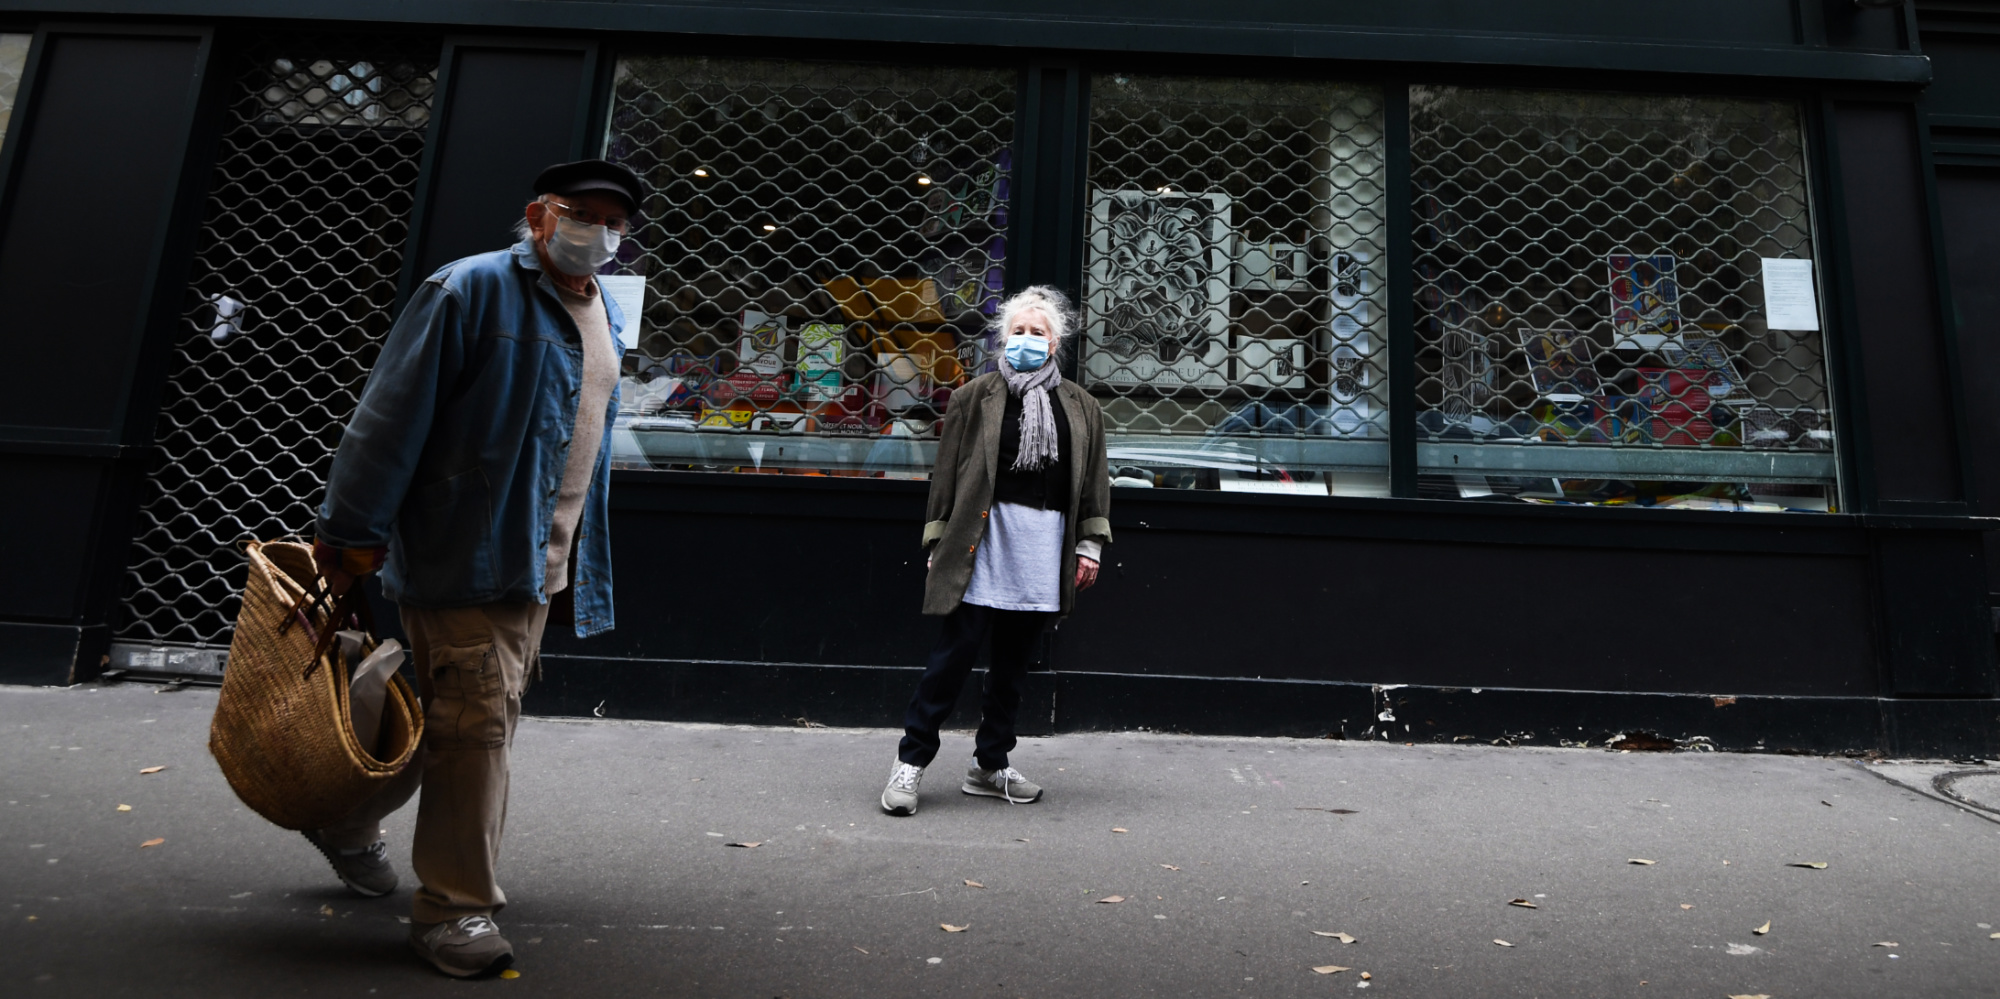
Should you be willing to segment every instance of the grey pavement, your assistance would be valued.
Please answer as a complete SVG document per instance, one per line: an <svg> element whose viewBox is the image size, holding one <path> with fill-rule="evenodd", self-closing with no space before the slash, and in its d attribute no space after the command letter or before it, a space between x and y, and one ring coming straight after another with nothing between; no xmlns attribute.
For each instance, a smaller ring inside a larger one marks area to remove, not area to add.
<svg viewBox="0 0 2000 999"><path fill-rule="evenodd" d="M1881 765L1808 757L1098 734L1026 739L1014 762L1049 793L1033 806L964 796L956 789L970 739L951 733L914 818L888 818L875 805L893 758L894 732L527 719L519 732L503 877L511 902L498 920L518 948L518 979L455 983L425 969L405 949L410 814L392 819L389 841L407 884L388 899L350 897L300 836L271 826L238 804L204 748L213 689L0 687L0 996L342 996L1037 997L1214 996L1715 997L2000 995L2000 822L1928 790L1936 773L1978 771L1972 764ZM1961 794L2000 778L1956 777Z"/></svg>

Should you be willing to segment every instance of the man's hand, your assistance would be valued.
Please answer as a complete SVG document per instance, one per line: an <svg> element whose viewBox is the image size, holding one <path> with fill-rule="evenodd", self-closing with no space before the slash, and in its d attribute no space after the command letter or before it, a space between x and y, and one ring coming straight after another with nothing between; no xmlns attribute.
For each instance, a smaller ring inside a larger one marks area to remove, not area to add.
<svg viewBox="0 0 2000 999"><path fill-rule="evenodd" d="M343 595L353 584L357 577L341 568L341 554L339 550L323 544L314 544L314 557L316 568L330 595L337 597Z"/></svg>
<svg viewBox="0 0 2000 999"><path fill-rule="evenodd" d="M1093 585L1098 577L1100 566L1098 561L1086 557L1078 556L1075 586L1078 591L1086 589Z"/></svg>
<svg viewBox="0 0 2000 999"><path fill-rule="evenodd" d="M315 567L329 594L336 597L344 595L359 577L379 570L386 558L387 548L359 549L344 549L315 538L313 553Z"/></svg>

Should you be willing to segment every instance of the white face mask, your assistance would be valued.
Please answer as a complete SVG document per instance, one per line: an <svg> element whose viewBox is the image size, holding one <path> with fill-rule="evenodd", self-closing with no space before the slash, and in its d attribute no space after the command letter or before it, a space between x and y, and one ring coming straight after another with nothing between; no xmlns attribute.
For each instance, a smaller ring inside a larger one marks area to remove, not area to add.
<svg viewBox="0 0 2000 999"><path fill-rule="evenodd" d="M573 277L583 277L594 273L614 258L622 238L603 225L586 225L566 217L558 217L556 229L545 245L550 260L559 271Z"/></svg>

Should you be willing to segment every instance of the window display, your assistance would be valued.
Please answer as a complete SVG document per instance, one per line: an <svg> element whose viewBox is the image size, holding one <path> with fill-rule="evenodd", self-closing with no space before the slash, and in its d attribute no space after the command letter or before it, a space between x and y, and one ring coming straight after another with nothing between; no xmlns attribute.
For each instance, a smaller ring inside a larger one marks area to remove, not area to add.
<svg viewBox="0 0 2000 999"><path fill-rule="evenodd" d="M1420 495L1451 498L1508 497L1534 502L1770 510L1829 510L1838 508L1829 390L1812 263L1816 259L1799 111L1789 102L1413 86L1411 93Z"/></svg>
<svg viewBox="0 0 2000 999"><path fill-rule="evenodd" d="M987 329L1003 290L1016 71L663 56L625 58L618 66L605 156L638 172L653 192L612 274L641 279L613 446L618 467L908 478L926 478L935 454L935 428L950 390L991 367Z"/></svg>
<svg viewBox="0 0 2000 999"><path fill-rule="evenodd" d="M1330 83L1169 77L1113 73L1092 79L1088 209L1078 380L1103 402L1115 485L1315 494L1387 495L1386 362L1383 300L1386 228L1383 206L1381 101L1376 88Z"/></svg>

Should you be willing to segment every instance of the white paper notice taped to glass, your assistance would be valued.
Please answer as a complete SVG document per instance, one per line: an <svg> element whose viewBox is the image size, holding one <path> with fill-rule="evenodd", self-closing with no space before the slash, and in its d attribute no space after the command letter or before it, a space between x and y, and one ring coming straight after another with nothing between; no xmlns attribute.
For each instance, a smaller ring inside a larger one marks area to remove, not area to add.
<svg viewBox="0 0 2000 999"><path fill-rule="evenodd" d="M611 276L599 275L598 280L601 291L616 301L624 318L625 327L618 337L620 351L634 350L640 325L646 288L644 276L635 275L619 275Z"/></svg>
<svg viewBox="0 0 2000 999"><path fill-rule="evenodd" d="M1762 273L1766 304L1766 320L1768 329L1792 331L1819 331L1820 327L1811 261L1800 259L1762 258Z"/></svg>

